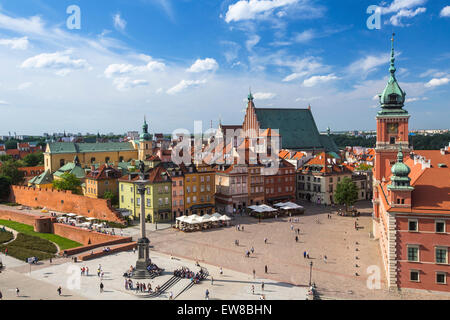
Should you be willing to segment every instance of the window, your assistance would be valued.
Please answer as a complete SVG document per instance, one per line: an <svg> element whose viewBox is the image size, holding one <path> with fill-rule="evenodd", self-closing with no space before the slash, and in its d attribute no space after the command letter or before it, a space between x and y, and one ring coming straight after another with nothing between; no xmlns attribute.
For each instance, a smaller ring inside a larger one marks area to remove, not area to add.
<svg viewBox="0 0 450 320"><path fill-rule="evenodd" d="M197 193L197 188L194 184L193 189L194 194L196 191Z"/></svg>
<svg viewBox="0 0 450 320"><path fill-rule="evenodd" d="M160 198L158 199L158 203L160 206L163 205L163 200L164 199Z"/></svg>
<svg viewBox="0 0 450 320"><path fill-rule="evenodd" d="M412 219L408 220L408 230L411 232L418 232L418 221L416 220L410 220Z"/></svg>
<svg viewBox="0 0 450 320"><path fill-rule="evenodd" d="M436 275L436 283L439 284L446 284L446 273L444 272L437 272Z"/></svg>
<svg viewBox="0 0 450 320"><path fill-rule="evenodd" d="M435 229L436 233L443 233L447 232L444 230L446 229L445 226L445 221L436 221L435 224Z"/></svg>
<svg viewBox="0 0 450 320"><path fill-rule="evenodd" d="M151 207L151 199L147 199L147 207Z"/></svg>
<svg viewBox="0 0 450 320"><path fill-rule="evenodd" d="M187 203L190 204L191 202L190 197L187 197Z"/></svg>
<svg viewBox="0 0 450 320"><path fill-rule="evenodd" d="M419 271L415 270L411 270L410 273L410 281L417 282L421 281L419 279Z"/></svg>
<svg viewBox="0 0 450 320"><path fill-rule="evenodd" d="M192 203L196 203L197 201L197 200L196 196L194 196L192 201L194 202Z"/></svg>
<svg viewBox="0 0 450 320"><path fill-rule="evenodd" d="M444 247L436 247L435 249L436 259L436 263L445 264L447 264L448 263L447 258L448 248Z"/></svg>
<svg viewBox="0 0 450 320"><path fill-rule="evenodd" d="M207 176L206 179L207 182L210 182L210 176Z"/></svg>
<svg viewBox="0 0 450 320"><path fill-rule="evenodd" d="M179 181L179 186L183 186L183 181Z"/></svg>
<svg viewBox="0 0 450 320"><path fill-rule="evenodd" d="M419 260L419 247L417 246L408 246L407 251L408 249L408 261L413 262L418 262Z"/></svg>
<svg viewBox="0 0 450 320"><path fill-rule="evenodd" d="M121 199L122 204L124 201L124 196L122 194Z"/></svg>
<svg viewBox="0 0 450 320"><path fill-rule="evenodd" d="M166 196L165 201L165 205L168 205L169 204L169 200Z"/></svg>
<svg viewBox="0 0 450 320"><path fill-rule="evenodd" d="M105 163L109 163L110 159L110 157L105 157Z"/></svg>
<svg viewBox="0 0 450 320"><path fill-rule="evenodd" d="M62 158L60 161L60 167L64 166L65 162L64 158L63 160Z"/></svg>
<svg viewBox="0 0 450 320"><path fill-rule="evenodd" d="M90 161L92 165L93 164L94 164L96 160L95 156L94 158L93 156Z"/></svg>
<svg viewBox="0 0 450 320"><path fill-rule="evenodd" d="M134 203L134 199L132 197L130 202L131 202L132 205Z"/></svg>
<svg viewBox="0 0 450 320"><path fill-rule="evenodd" d="M121 185L121 191L125 190L124 189L124 185L122 183Z"/></svg>
<svg viewBox="0 0 450 320"><path fill-rule="evenodd" d="M147 188L147 195L150 195L151 193L151 189L149 188Z"/></svg>
<svg viewBox="0 0 450 320"><path fill-rule="evenodd" d="M167 186L166 185L164 189L166 193L169 191L169 187Z"/></svg>
<svg viewBox="0 0 450 320"><path fill-rule="evenodd" d="M137 198L137 204L139 207L140 203L140 198Z"/></svg>

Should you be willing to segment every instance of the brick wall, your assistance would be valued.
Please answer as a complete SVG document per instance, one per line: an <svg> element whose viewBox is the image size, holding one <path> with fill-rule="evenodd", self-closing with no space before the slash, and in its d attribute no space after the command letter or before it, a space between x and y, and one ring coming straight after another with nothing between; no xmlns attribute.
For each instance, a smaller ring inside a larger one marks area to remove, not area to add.
<svg viewBox="0 0 450 320"><path fill-rule="evenodd" d="M93 253L86 253L81 255L77 257L79 261L84 261L91 260L97 258L115 253L131 250L137 246L136 242L131 242L133 243L129 243L123 244L113 248L108 252L103 252L103 250L98 250Z"/></svg>
<svg viewBox="0 0 450 320"><path fill-rule="evenodd" d="M0 210L0 219L5 220L9 220L25 224L32 226L35 226L35 222L36 218L40 218L38 216L31 214L24 213L20 213L15 211Z"/></svg>
<svg viewBox="0 0 450 320"><path fill-rule="evenodd" d="M69 191L59 191L51 189L37 189L20 186L12 186L11 197L10 201L31 207L44 207L51 210L68 213L74 213L85 216L113 222L123 223L116 211L111 207L109 201L104 199L95 199L73 194Z"/></svg>
<svg viewBox="0 0 450 320"><path fill-rule="evenodd" d="M80 243L84 245L93 244L103 243L121 239L129 239L119 236L115 236L96 232L76 227L59 223L55 223L53 226L54 234L58 235L62 237L67 238ZM127 241L131 241L131 237L130 239Z"/></svg>

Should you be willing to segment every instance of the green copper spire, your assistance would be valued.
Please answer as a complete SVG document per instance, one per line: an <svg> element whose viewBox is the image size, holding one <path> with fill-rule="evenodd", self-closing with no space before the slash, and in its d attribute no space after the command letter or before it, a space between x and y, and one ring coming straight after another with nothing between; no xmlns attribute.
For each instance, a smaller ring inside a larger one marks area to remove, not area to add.
<svg viewBox="0 0 450 320"><path fill-rule="evenodd" d="M249 90L248 100L251 101L255 100L254 99L254 98L251 92L251 87Z"/></svg>
<svg viewBox="0 0 450 320"><path fill-rule="evenodd" d="M143 141L148 141L152 138L148 131L148 125L146 121L146 117L144 115L144 123L142 129L143 127L143 131L140 136L140 140Z"/></svg>
<svg viewBox="0 0 450 320"><path fill-rule="evenodd" d="M403 115L408 114L406 110L402 109L404 105L406 97L406 93L401 89L396 78L395 74L396 70L395 63L395 59L394 38L395 34L393 34L391 41L391 55L389 73L390 71L390 76L387 84L382 94L379 96L382 109L378 114L381 115Z"/></svg>
<svg viewBox="0 0 450 320"><path fill-rule="evenodd" d="M401 146L397 155L397 163L394 164L391 169L392 174L391 179L391 184L387 187L390 189L411 189L410 183L411 179L410 180L409 176L411 169L403 162L404 158Z"/></svg>

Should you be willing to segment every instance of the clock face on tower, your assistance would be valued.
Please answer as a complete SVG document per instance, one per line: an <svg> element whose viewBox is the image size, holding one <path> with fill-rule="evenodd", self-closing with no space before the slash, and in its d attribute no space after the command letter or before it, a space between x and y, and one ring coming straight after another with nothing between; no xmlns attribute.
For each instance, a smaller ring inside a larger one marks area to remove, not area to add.
<svg viewBox="0 0 450 320"><path fill-rule="evenodd" d="M389 124L388 125L388 133L393 134L397 134L398 132L398 123L391 123Z"/></svg>

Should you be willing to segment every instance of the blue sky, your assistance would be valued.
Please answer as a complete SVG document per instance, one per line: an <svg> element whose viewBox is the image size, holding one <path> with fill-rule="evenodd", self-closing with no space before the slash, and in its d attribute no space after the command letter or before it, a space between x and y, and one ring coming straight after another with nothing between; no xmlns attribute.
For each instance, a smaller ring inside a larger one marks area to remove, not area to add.
<svg viewBox="0 0 450 320"><path fill-rule="evenodd" d="M374 97L384 89L388 74L391 33L396 32L397 77L407 96L406 108L412 115L411 128L449 128L450 110L450 36L450 2L443 0L391 0L387 1L331 0L113 0L82 1L2 0L0 4L0 99L0 135L9 131L24 134L41 134L45 132L122 132L140 129L144 114L149 119L151 131L169 133L178 128L192 129L195 120L202 120L206 130L212 121L215 127L220 117L225 124L242 124L249 86L254 94L256 107L306 108L310 103L318 126L322 131L329 125L333 130L374 129L378 102ZM71 5L79 5L81 12L81 30L71 30L66 27L66 8ZM381 13L381 29L369 30L366 23L369 16L366 11L370 5L378 5Z"/></svg>

